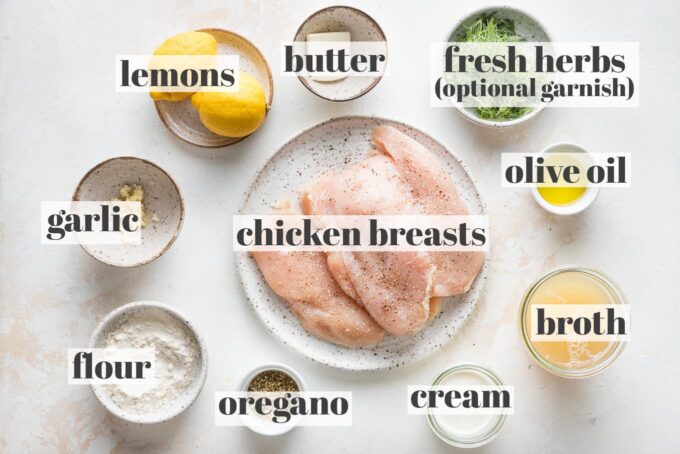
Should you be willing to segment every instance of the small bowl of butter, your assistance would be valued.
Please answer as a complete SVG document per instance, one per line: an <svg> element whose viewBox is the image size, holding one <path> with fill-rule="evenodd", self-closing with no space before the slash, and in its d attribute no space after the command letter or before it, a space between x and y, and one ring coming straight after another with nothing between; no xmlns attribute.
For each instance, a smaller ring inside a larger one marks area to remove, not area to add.
<svg viewBox="0 0 680 454"><path fill-rule="evenodd" d="M577 145L569 143L556 143L545 148L539 152L539 157L543 157L545 166L553 166L557 168L563 168L567 166L574 166L579 168L580 176L578 183L571 183L566 180L562 171L556 182L548 182L533 185L531 190L535 201L548 212L558 215L572 215L582 212L594 202L599 192L599 187L590 185L585 178L587 167L593 160L585 149Z"/></svg>
<svg viewBox="0 0 680 454"><path fill-rule="evenodd" d="M328 50L335 54L341 49L351 58L358 43L374 42L383 44L385 60L387 56L386 38L382 29L374 19L359 9L347 6L331 6L317 11L310 16L301 24L294 37L294 42L305 42L306 56L327 54ZM337 102L353 100L367 93L375 87L382 78L382 74L378 75L354 75L349 77L344 73L340 72L336 74L307 74L297 76L303 85L314 94L324 99Z"/></svg>

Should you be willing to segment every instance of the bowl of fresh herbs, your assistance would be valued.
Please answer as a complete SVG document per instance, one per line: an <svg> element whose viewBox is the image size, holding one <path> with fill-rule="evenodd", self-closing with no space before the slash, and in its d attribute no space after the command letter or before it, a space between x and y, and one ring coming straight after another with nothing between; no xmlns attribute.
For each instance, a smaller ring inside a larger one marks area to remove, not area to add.
<svg viewBox="0 0 680 454"><path fill-rule="evenodd" d="M461 19L447 38L447 41L460 43L469 42L496 43L513 42L549 42L550 38L543 25L529 14L511 7L503 6L487 7L477 10ZM473 107L456 104L457 110L467 119L479 125L496 128L513 126L529 120L541 111L542 107L505 106L495 107L479 106Z"/></svg>

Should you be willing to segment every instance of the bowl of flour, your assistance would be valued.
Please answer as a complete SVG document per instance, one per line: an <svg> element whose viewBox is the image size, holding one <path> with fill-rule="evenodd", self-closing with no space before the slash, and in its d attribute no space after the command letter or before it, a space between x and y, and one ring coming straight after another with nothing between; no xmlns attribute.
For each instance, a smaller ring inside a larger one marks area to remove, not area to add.
<svg viewBox="0 0 680 454"><path fill-rule="evenodd" d="M100 323L92 336L90 344L91 348L142 349L155 349L155 380L147 384L106 384L92 385L92 390L102 405L119 418L135 423L150 424L166 421L178 415L192 404L202 389L207 373L207 351L203 340L185 316L170 306L161 303L144 301L126 304L109 313Z"/></svg>

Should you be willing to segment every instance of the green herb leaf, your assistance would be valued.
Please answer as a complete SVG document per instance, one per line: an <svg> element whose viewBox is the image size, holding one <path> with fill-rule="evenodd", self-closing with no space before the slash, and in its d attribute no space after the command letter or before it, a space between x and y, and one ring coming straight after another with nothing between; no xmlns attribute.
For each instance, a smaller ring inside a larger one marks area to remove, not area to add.
<svg viewBox="0 0 680 454"><path fill-rule="evenodd" d="M516 42L526 40L515 32L514 22L509 19L499 19L494 16L495 12L482 15L471 24L465 27L465 34L461 42ZM533 109L526 107L476 107L475 114L480 118L493 121L507 121L517 119L525 115Z"/></svg>

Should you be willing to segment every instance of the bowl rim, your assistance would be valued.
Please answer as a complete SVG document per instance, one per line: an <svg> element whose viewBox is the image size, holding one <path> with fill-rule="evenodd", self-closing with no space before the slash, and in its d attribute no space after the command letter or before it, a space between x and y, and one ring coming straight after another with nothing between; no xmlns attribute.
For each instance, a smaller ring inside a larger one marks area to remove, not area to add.
<svg viewBox="0 0 680 454"><path fill-rule="evenodd" d="M546 201L539 193L537 185L533 184L531 188L532 195L537 204L550 213L560 216L568 216L577 214L583 212L593 204L599 195L600 190L600 186L588 186L585 193L573 203L568 205L562 206L553 205ZM589 156L591 152L577 144L569 142L557 142L543 148L537 155L539 157L553 152L558 148L569 148Z"/></svg>
<svg viewBox="0 0 680 454"><path fill-rule="evenodd" d="M139 262L128 265L115 264L107 261L92 254L83 244L79 243L79 246L91 257L98 261L107 265L122 268L135 268L149 263L155 260L167 252L176 240L180 233L184 222L185 212L185 203L179 186L173 177L161 167L145 158L126 155L107 159L97 164L87 171L78 183L72 197L72 202L76 202L80 201L80 192L85 181L89 176L101 167L115 160L138 160L159 170L169 178L178 195L180 211L180 218L172 237L166 246L154 256Z"/></svg>
<svg viewBox="0 0 680 454"><path fill-rule="evenodd" d="M274 81L270 65L264 55L254 43L240 34L230 30L214 27L197 29L194 31L207 33L216 32L229 34L243 41L252 48L262 61L266 69L266 74L270 90L269 94L266 98L265 119L263 119L263 124L266 119L273 103L274 93ZM207 145L198 143L181 136L174 131L168 123L161 111L161 103L170 102L174 101L158 101L154 100L154 106L159 117L166 128L177 138L188 144L201 148L211 149L224 148L238 143L249 137L257 132L257 130L245 136L236 138L223 137L234 140L224 144Z"/></svg>
<svg viewBox="0 0 680 454"><path fill-rule="evenodd" d="M364 17L374 24L380 36L385 43L385 52L386 64L389 60L388 41L383 29L375 19L367 13L355 7L344 5L333 5L319 9L308 16L299 26L293 38L294 42L298 41L298 37L301 33L303 28L306 23L316 16L327 11L339 9L346 9ZM347 98L334 99L323 95L316 91L302 76L298 75L298 80L312 93L320 98L334 102L347 102L358 98L368 93L382 80L384 73L379 76L367 87L355 95Z"/></svg>
<svg viewBox="0 0 680 454"><path fill-rule="evenodd" d="M198 331L194 323L180 311L169 305L161 302L140 300L124 304L110 311L96 326L89 340L89 348L95 348L102 335L113 321L126 314L135 310L154 309L159 309L171 315L188 328L196 340L200 351L201 363L199 374L194 380L196 384L194 392L190 394L187 404L154 419L145 419L143 415L131 415L102 397L101 385L90 384L90 388L97 399L110 413L119 418L129 422L141 424L156 424L168 421L182 413L193 404L204 387L207 375L208 361L208 354L205 341Z"/></svg>
<svg viewBox="0 0 680 454"><path fill-rule="evenodd" d="M489 5L473 9L460 18L445 38L445 42L449 42L454 32L465 22L486 12L502 10L512 11L525 17L536 24L543 32L549 41L553 40L545 25L534 16L515 6L503 5ZM508 121L496 121L483 119L478 117L464 107L457 105L453 105L461 116L474 124L489 128L498 129L515 126L533 119L540 112L546 107L544 105L534 108L527 114L519 118Z"/></svg>

